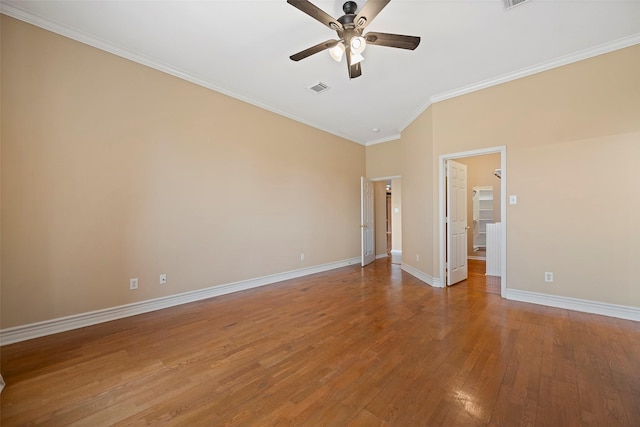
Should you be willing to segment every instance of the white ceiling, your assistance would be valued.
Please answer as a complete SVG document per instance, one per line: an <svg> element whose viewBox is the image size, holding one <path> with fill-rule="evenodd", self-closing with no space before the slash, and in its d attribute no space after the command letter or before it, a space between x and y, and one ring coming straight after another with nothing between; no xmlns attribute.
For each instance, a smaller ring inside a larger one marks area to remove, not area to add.
<svg viewBox="0 0 640 427"><path fill-rule="evenodd" d="M178 76L364 145L396 139L406 126L432 102L620 48L640 43L640 0L530 0L505 12L502 0L392 0L365 30L419 36L423 39L415 51L369 45L364 54L361 77L349 81L346 64L334 62L326 51L297 62L290 61L289 55L336 36L334 32L282 0L136 1L60 1L2 0L3 13ZM343 0L315 0L314 4L336 18L342 15ZM306 88L320 81L331 87L328 91L317 95Z"/></svg>

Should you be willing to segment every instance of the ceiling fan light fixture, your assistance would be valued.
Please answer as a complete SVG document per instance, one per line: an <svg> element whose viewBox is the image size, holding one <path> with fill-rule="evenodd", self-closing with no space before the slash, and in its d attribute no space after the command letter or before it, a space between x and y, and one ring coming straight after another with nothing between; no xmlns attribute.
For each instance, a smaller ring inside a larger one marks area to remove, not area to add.
<svg viewBox="0 0 640 427"><path fill-rule="evenodd" d="M345 47L343 43L339 41L336 45L329 49L330 56L337 62L341 62L341 60L343 56L345 51Z"/></svg>
<svg viewBox="0 0 640 427"><path fill-rule="evenodd" d="M351 65L356 64L361 62L365 59L364 58L361 54L354 52L352 52L351 55Z"/></svg>
<svg viewBox="0 0 640 427"><path fill-rule="evenodd" d="M350 45L351 51L357 54L361 54L365 50L366 46L366 42L364 38L360 36L356 36L351 38Z"/></svg>

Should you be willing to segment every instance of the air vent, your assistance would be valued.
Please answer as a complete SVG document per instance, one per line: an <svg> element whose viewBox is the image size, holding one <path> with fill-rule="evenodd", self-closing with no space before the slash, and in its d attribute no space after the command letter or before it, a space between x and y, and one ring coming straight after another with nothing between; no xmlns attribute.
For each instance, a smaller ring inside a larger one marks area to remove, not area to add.
<svg viewBox="0 0 640 427"><path fill-rule="evenodd" d="M507 10L512 8L525 2L530 1L528 0L503 0L504 6Z"/></svg>
<svg viewBox="0 0 640 427"><path fill-rule="evenodd" d="M328 90L329 89L328 85L325 84L321 82L318 82L308 88L308 89L317 94L321 93Z"/></svg>

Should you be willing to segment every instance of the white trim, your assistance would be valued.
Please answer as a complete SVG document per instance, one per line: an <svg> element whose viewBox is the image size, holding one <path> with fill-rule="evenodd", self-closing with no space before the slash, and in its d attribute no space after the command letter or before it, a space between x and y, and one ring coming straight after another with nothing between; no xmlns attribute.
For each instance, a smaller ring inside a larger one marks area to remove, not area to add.
<svg viewBox="0 0 640 427"><path fill-rule="evenodd" d="M339 137L364 146L366 145L366 141L362 141L348 135L336 132L336 131L284 111L236 92L231 91L212 82L175 67L163 63L155 59L150 58L128 49L95 37L88 34L30 13L12 5L0 2L0 13L74 40L93 47L146 66L195 84L215 91L301 123ZM392 139L398 139L400 136L393 136Z"/></svg>
<svg viewBox="0 0 640 427"><path fill-rule="evenodd" d="M640 321L640 308L599 302L595 301L574 298L533 292L514 289L507 289L507 299L517 301L570 310L589 313L636 321Z"/></svg>
<svg viewBox="0 0 640 427"><path fill-rule="evenodd" d="M425 103L420 106L414 113L403 122L401 123L399 129L401 133L423 113L430 107L433 103L431 99L428 99Z"/></svg>
<svg viewBox="0 0 640 427"><path fill-rule="evenodd" d="M369 178L370 180L375 182L384 181L395 179L399 179L402 177L398 175L394 176L383 177L373 178Z"/></svg>
<svg viewBox="0 0 640 427"><path fill-rule="evenodd" d="M5 345L71 330L149 312L245 290L267 285L282 281L361 263L359 257L336 262L245 280L169 296L109 308L10 328L0 330L0 345Z"/></svg>
<svg viewBox="0 0 640 427"><path fill-rule="evenodd" d="M441 282L438 278L434 278L427 274L407 264L403 263L401 265L401 269L422 281L428 284L433 287L439 288L443 287Z"/></svg>
<svg viewBox="0 0 640 427"><path fill-rule="evenodd" d="M548 61L547 61L512 72L482 81L450 91L435 95L430 98L430 102L434 103L463 95L494 86L570 64L632 46L640 43L640 32L614 41L605 43Z"/></svg>
<svg viewBox="0 0 640 427"><path fill-rule="evenodd" d="M444 286L446 286L445 272L446 246L446 240L444 223L445 219L445 198L446 190L444 185L445 177L445 162L448 160L482 155L499 153L501 156L501 162L502 176L500 180L501 190L501 222L503 223L501 241L501 297L506 298L507 275L506 270L506 256L507 258L506 243L507 215L506 208L506 185L507 177L506 154L506 146L501 146L440 155L438 160L439 164L439 210L440 266L439 273L444 282Z"/></svg>
<svg viewBox="0 0 640 427"><path fill-rule="evenodd" d="M391 254L397 256L401 256L402 254L402 250L391 250Z"/></svg>
<svg viewBox="0 0 640 427"><path fill-rule="evenodd" d="M640 43L640 32L629 36L577 52L527 67L495 77L484 80L470 85L433 95L402 123L399 129L402 132L416 119L433 104L442 101L484 89L532 75L601 55L635 45Z"/></svg>
<svg viewBox="0 0 640 427"><path fill-rule="evenodd" d="M472 256L468 256L467 259L470 260L475 260L486 261L486 257Z"/></svg>
<svg viewBox="0 0 640 427"><path fill-rule="evenodd" d="M389 142L402 139L401 138L401 134L394 134L396 135L392 135L375 140L367 142L362 145L369 146L370 146L387 142Z"/></svg>
<svg viewBox="0 0 640 427"><path fill-rule="evenodd" d="M380 254L376 255L376 259L378 259L387 258L388 256L385 252L384 254Z"/></svg>

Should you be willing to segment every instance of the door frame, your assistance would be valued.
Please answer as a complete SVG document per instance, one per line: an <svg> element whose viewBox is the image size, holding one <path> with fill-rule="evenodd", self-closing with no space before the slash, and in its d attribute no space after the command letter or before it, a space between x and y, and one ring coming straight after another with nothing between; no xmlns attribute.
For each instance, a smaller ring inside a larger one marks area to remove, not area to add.
<svg viewBox="0 0 640 427"><path fill-rule="evenodd" d="M489 154L494 154L499 153L501 156L501 177L500 181L501 195L500 207L502 228L501 235L501 294L502 298L506 298L507 276L506 271L507 259L506 244L507 216L506 207L507 196L506 191L507 175L506 152L506 145L494 147L439 155L439 243L440 247L439 270L440 283L441 287L446 287L446 240L447 238L445 229L446 193L446 187L445 183L446 177L446 161Z"/></svg>
<svg viewBox="0 0 640 427"><path fill-rule="evenodd" d="M391 176L379 177L373 178L369 178L371 181L375 182L386 181L390 181L395 179L399 179L402 180L402 176L400 175L393 175ZM402 223L402 219L400 216L400 223ZM402 199L400 199L400 203L402 203ZM388 257L391 254L387 254ZM392 187L392 191L393 193L393 189ZM392 238L393 240L393 236L392 234ZM377 229L376 232L378 231Z"/></svg>

